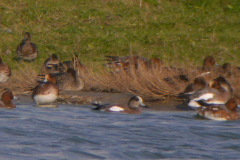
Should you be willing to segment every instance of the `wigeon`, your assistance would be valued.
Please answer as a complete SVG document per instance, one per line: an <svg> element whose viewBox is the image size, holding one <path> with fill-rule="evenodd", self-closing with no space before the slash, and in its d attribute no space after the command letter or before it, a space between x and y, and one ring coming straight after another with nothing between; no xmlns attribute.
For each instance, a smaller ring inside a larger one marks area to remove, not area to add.
<svg viewBox="0 0 240 160"><path fill-rule="evenodd" d="M107 58L106 61L109 62L105 65L111 68L113 65L115 69L115 65L117 64L121 64L119 65L125 70L123 71L127 71L131 69L136 70L134 69L146 68L147 66L148 60L145 58L140 56L132 55L130 56L119 57L117 56L104 56ZM114 70L113 68L112 70Z"/></svg>
<svg viewBox="0 0 240 160"><path fill-rule="evenodd" d="M87 68L87 67L80 62L76 55L73 54L73 56L72 61L65 61L63 62L63 66L66 72L68 70L66 69L72 68L76 70L74 71L76 71L78 75L82 75L88 73Z"/></svg>
<svg viewBox="0 0 240 160"><path fill-rule="evenodd" d="M188 101L189 100L189 96L192 94L196 91L200 89L206 88L208 85L204 77L200 76L202 77L198 77L194 79L194 83L189 84L184 90L184 91L176 96L179 98L180 98L184 99Z"/></svg>
<svg viewBox="0 0 240 160"><path fill-rule="evenodd" d="M212 87L208 87L201 89L200 89L193 93L189 96L190 100L191 101L187 104L191 107L194 108L201 107L201 105L197 102L200 101L201 101L207 104L225 104L228 99L229 96L227 91L223 88L217 80L213 80L211 86Z"/></svg>
<svg viewBox="0 0 240 160"><path fill-rule="evenodd" d="M34 89L32 95L33 100L35 100L38 105L42 105L51 103L55 101L57 99L59 92L58 86L57 86L55 77L53 75L49 74L48 74L45 76L45 80L41 83L38 84Z"/></svg>
<svg viewBox="0 0 240 160"><path fill-rule="evenodd" d="M48 59L47 58L41 68L41 73L39 74L43 74L42 75L44 74L53 73L61 73L65 71L63 70L65 70L63 65L59 59L56 54L51 54Z"/></svg>
<svg viewBox="0 0 240 160"><path fill-rule="evenodd" d="M2 63L2 59L0 57L0 83L4 83L8 80L11 75L11 71L10 67L6 64Z"/></svg>
<svg viewBox="0 0 240 160"><path fill-rule="evenodd" d="M131 97L128 103L128 104L125 105L121 104L102 104L104 105L100 104L93 103L91 104L97 107L95 108L92 109L94 110L99 110L109 112L117 112L121 113L136 114L141 114L142 112L140 108L138 107L147 107L147 106L143 104L143 101L141 97L137 96L132 96L134 97Z"/></svg>
<svg viewBox="0 0 240 160"><path fill-rule="evenodd" d="M202 77L198 77L194 79L194 83L193 83L189 85L185 88L184 93L194 92L194 91L207 87L208 84L207 83L204 77L200 76Z"/></svg>
<svg viewBox="0 0 240 160"><path fill-rule="evenodd" d="M2 95L0 102L0 107L9 108L16 108L15 103L14 105L11 101L14 97L12 92L10 91L5 91Z"/></svg>
<svg viewBox="0 0 240 160"><path fill-rule="evenodd" d="M206 67L211 67L215 65L216 63L216 62L213 56L208 56L204 59L203 64L203 66Z"/></svg>
<svg viewBox="0 0 240 160"><path fill-rule="evenodd" d="M30 61L36 59L36 58L38 54L38 50L37 46L33 43L31 43L31 37L29 32L26 32L24 36L24 40L23 38L22 43L19 44L16 50L17 53L20 58L24 60Z"/></svg>
<svg viewBox="0 0 240 160"><path fill-rule="evenodd" d="M158 58L154 57L155 58L151 58L148 63L148 67L152 69L160 69L164 64L162 60Z"/></svg>
<svg viewBox="0 0 240 160"><path fill-rule="evenodd" d="M199 115L205 118L213 120L238 120L239 118L239 114L236 108L239 107L239 102L236 98L232 98L225 103L227 104L211 105L198 107L196 111L197 111Z"/></svg>
<svg viewBox="0 0 240 160"><path fill-rule="evenodd" d="M213 84L214 86L214 81L218 81L220 83L221 87L222 87L227 91L228 95L228 99L232 98L233 94L233 90L230 84L224 77L221 76L215 79L209 83L209 85L211 88Z"/></svg>
<svg viewBox="0 0 240 160"><path fill-rule="evenodd" d="M60 90L72 90L79 91L83 89L84 87L84 80L79 76L78 75L76 71L72 68L69 68L66 73L61 74L59 75L55 75L57 82L57 84Z"/></svg>

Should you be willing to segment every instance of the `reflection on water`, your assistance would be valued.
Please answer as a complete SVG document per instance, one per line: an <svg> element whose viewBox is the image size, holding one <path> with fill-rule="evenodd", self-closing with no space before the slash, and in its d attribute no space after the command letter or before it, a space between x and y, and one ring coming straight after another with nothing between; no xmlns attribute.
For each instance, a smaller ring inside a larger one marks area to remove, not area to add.
<svg viewBox="0 0 240 160"><path fill-rule="evenodd" d="M16 109L0 109L0 142L1 140L0 151L1 159L98 159L159 159L163 158L174 159L238 159L240 155L240 128L239 121L223 122L198 119L193 111L179 112L159 112L146 110L140 115L121 114L91 111L89 106L82 106L60 105L56 108L45 108L22 105L18 105Z"/></svg>

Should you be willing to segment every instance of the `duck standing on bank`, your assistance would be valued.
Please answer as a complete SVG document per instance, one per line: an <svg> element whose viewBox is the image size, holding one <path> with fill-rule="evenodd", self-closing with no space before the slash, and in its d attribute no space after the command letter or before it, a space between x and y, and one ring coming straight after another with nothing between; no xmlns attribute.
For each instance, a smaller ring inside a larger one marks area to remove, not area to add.
<svg viewBox="0 0 240 160"><path fill-rule="evenodd" d="M29 32L26 32L24 36L24 40L23 38L22 43L19 44L16 50L17 53L20 58L24 60L30 61L36 59L36 58L38 54L38 50L37 46L33 43L31 43L31 37Z"/></svg>
<svg viewBox="0 0 240 160"><path fill-rule="evenodd" d="M39 105L43 105L48 104L54 102L57 98L59 94L59 90L57 84L56 85L56 80L54 76L50 74L48 74L45 76L45 80L37 85L34 89L32 95L33 100Z"/></svg>
<svg viewBox="0 0 240 160"><path fill-rule="evenodd" d="M78 75L76 71L72 68L69 68L66 73L64 73L58 76L56 76L57 84L60 90L72 90L79 91L83 89L84 87L84 80L79 76Z"/></svg>

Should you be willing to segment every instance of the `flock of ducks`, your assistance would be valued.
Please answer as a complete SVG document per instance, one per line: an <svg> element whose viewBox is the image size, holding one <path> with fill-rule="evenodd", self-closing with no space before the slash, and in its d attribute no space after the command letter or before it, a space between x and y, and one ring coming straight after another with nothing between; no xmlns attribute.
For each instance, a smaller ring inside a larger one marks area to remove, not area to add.
<svg viewBox="0 0 240 160"><path fill-rule="evenodd" d="M229 82L222 76L212 80L210 83L207 83L203 75L208 74L216 65L215 59L211 56L209 56L204 59L204 66L198 69L202 71L202 74L195 79L193 83L187 86L183 92L178 95L181 98L188 103L188 106L196 110L199 115L208 119L219 120L236 120L240 118L237 109L239 102L236 98L233 97L233 90ZM72 61L61 62L55 54L52 54L44 63L41 68L41 72L39 76L39 84L33 89L32 98L38 105L50 104L56 100L59 93L59 89L81 91L84 87L84 82L81 76L81 72L87 72L85 66L81 64L75 56L74 56ZM149 60L139 56L128 56L124 57L106 56L108 62L106 65L111 68L114 72L118 73L122 71L128 71L131 64L137 69L141 67L150 68L159 68L164 64L159 58L153 58ZM92 105L97 106L92 110L99 110L109 112L119 112L133 114L140 114L141 110L140 107L147 107L143 102L142 98L138 96L132 96L127 105L113 104L104 104L92 103ZM31 61L37 58L38 52L37 46L33 43L31 43L31 38L30 33L26 32L22 41L18 46L16 51L18 55L22 60ZM0 103L0 107L11 108L17 108L11 101L14 97L11 91L7 90L2 95ZM7 81L11 75L11 70L8 65L3 63L0 57L0 82L3 83ZM220 68L222 73L227 73L231 65L227 63Z"/></svg>

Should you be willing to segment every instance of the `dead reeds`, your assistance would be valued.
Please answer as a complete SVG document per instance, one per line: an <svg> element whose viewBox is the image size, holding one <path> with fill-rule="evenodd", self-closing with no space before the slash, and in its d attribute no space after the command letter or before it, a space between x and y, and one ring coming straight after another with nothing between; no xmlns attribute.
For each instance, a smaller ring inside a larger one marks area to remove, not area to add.
<svg viewBox="0 0 240 160"><path fill-rule="evenodd" d="M204 76L207 82L223 74L224 73L218 72L214 72L203 74L195 67L182 67L178 68L160 65L160 66L145 65L145 63L138 63L137 67L133 64L129 63L131 64L127 67L120 67L116 71L114 67L108 69L99 64L91 67L87 66L87 72L81 72L80 75L85 81L85 91L110 92L132 93L141 96L145 99L150 101L159 100L166 102L170 99L177 99L176 95L184 91L185 87L189 84L193 82L196 77L200 76ZM8 88L12 90L18 94L31 94L31 90L37 85L36 78L39 73L33 68L39 68L41 66L36 66L32 67L33 63L24 63L18 63L18 70L13 70L12 76L7 83L1 84L1 89ZM230 82L234 91L236 97L240 98L240 73L233 71L232 70L231 74L227 73L226 79Z"/></svg>

